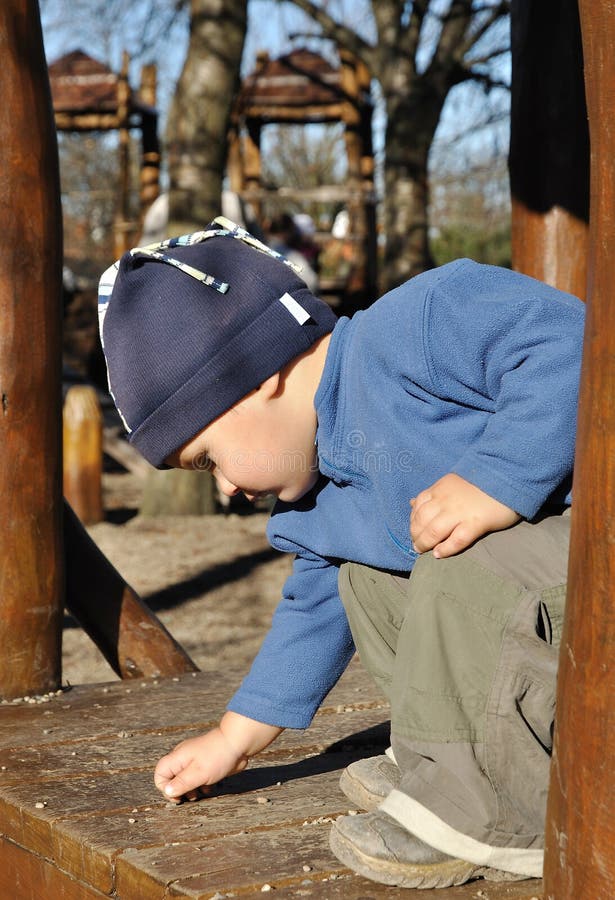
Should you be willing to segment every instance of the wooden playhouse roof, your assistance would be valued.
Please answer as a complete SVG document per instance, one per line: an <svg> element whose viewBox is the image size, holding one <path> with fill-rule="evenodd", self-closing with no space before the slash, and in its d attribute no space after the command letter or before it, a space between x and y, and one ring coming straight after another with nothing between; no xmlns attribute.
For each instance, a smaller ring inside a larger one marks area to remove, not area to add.
<svg viewBox="0 0 615 900"><path fill-rule="evenodd" d="M49 65L49 74L54 112L76 115L116 113L118 108L118 86L121 77L105 64L91 57L81 50L74 50ZM130 112L149 111L134 92L130 91Z"/></svg>
<svg viewBox="0 0 615 900"><path fill-rule="evenodd" d="M257 118L267 121L301 120L306 121L330 121L339 118L340 106L348 98L343 86L342 69L334 67L322 56L302 47L273 60L265 53L259 54L254 71L244 79L236 106L236 112L248 118ZM367 98L354 98L354 102L360 101Z"/></svg>

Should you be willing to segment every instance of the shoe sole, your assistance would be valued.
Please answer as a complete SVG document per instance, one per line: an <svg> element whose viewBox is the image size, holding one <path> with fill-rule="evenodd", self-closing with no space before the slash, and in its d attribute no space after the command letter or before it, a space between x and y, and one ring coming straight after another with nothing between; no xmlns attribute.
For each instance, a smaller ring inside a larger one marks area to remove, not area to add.
<svg viewBox="0 0 615 900"><path fill-rule="evenodd" d="M344 769L340 777L339 784L340 788L347 798L356 806L360 809L367 811L373 811L384 800L386 795L379 795L367 790L362 782L354 778L349 774L347 769Z"/></svg>
<svg viewBox="0 0 615 900"><path fill-rule="evenodd" d="M381 860L364 854L341 833L333 824L330 833L330 848L338 859L354 872L378 883L405 888L428 889L446 888L461 885L473 879L482 878L492 881L509 881L524 880L529 876L522 876L501 872L456 859L439 863L419 865L398 862L393 860Z"/></svg>

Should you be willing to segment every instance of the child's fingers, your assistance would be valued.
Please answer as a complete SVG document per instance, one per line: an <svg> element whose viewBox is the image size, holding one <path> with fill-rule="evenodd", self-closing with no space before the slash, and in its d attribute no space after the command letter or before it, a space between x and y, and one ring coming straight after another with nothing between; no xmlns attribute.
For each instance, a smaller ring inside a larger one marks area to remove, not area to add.
<svg viewBox="0 0 615 900"><path fill-rule="evenodd" d="M183 753L172 752L159 760L154 773L154 780L157 788L170 799L178 798L184 796L188 799L196 799L195 789L199 787L203 777L202 771L198 773L194 770L193 759L185 758Z"/></svg>
<svg viewBox="0 0 615 900"><path fill-rule="evenodd" d="M458 524L458 518L447 512L443 512L436 506L431 507L425 503L419 512L411 516L410 533L415 549L421 553L432 549L441 542L447 539Z"/></svg>
<svg viewBox="0 0 615 900"><path fill-rule="evenodd" d="M471 545L481 533L476 530L470 528L464 523L460 523L454 528L446 539L433 547L433 556L436 558L446 558L457 554Z"/></svg>

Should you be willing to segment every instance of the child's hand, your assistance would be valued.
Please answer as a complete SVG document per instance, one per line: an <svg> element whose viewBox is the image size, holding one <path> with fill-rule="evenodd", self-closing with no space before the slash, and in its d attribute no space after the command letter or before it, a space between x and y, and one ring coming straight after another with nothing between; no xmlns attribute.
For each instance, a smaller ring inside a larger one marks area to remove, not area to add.
<svg viewBox="0 0 615 900"><path fill-rule="evenodd" d="M451 473L446 475L411 500L410 532L415 549L420 553L431 550L436 558L444 558L460 552L482 536L490 532L506 529L520 520L520 515L459 476Z"/></svg>
<svg viewBox="0 0 615 900"><path fill-rule="evenodd" d="M168 799L178 802L183 798L191 800L197 799L201 789L214 784L229 775L237 773L246 768L250 757L266 747L280 734L283 729L262 723L228 711L217 727L205 734L183 741L168 754L160 759L155 769L154 778L156 786Z"/></svg>

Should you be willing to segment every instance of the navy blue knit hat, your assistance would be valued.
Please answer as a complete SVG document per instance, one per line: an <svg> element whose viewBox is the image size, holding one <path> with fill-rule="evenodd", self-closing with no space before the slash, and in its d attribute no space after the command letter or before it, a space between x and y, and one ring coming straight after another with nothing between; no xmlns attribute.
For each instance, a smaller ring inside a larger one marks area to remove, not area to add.
<svg viewBox="0 0 615 900"><path fill-rule="evenodd" d="M99 320L101 340L106 358L110 390L133 444L152 465L162 469L169 454L334 328L336 317L328 305L314 296L290 264L235 224L221 217L201 232L128 252L101 276L99 291Z"/></svg>

